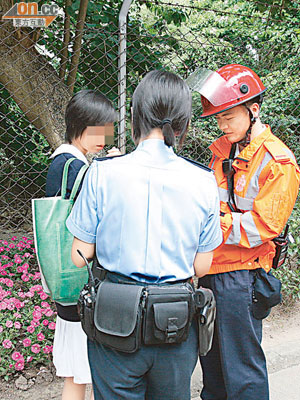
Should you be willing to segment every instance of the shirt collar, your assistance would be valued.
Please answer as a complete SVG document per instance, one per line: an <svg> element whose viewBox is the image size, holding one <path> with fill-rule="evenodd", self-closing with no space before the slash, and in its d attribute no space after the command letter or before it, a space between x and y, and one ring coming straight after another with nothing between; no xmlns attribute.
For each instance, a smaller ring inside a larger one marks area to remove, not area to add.
<svg viewBox="0 0 300 400"><path fill-rule="evenodd" d="M50 157L51 158L53 158L60 154L67 153L71 154L75 157L82 161L87 165L88 165L88 161L84 155L78 148L71 144L63 144L59 146Z"/></svg>
<svg viewBox="0 0 300 400"><path fill-rule="evenodd" d="M133 153L138 157L142 156L141 157L141 161L148 164L148 162L152 163L159 163L161 164L176 158L175 154L172 147L168 147L163 140L159 139L146 139L139 143L136 149Z"/></svg>

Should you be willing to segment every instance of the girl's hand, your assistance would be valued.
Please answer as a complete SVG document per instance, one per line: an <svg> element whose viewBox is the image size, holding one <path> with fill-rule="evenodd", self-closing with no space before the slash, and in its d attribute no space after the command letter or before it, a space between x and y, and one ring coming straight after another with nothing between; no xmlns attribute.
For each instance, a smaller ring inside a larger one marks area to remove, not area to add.
<svg viewBox="0 0 300 400"><path fill-rule="evenodd" d="M112 148L111 149L107 151L107 153L106 157L108 157L122 155L122 154L118 148L114 147Z"/></svg>

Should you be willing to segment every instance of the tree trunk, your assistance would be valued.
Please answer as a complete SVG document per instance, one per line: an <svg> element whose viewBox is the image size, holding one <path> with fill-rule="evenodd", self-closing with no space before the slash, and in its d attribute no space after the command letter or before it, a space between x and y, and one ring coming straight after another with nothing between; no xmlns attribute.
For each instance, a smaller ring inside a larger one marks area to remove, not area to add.
<svg viewBox="0 0 300 400"><path fill-rule="evenodd" d="M49 144L53 149L62 143L64 134L64 111L70 95L66 86L60 79L54 68L50 65L45 57L37 52L34 46L36 40L37 30L31 30L14 28L11 20L1 21L0 34L0 81L5 87L31 123L44 135ZM4 13L11 7L11 1L7 0L2 0L2 5Z"/></svg>

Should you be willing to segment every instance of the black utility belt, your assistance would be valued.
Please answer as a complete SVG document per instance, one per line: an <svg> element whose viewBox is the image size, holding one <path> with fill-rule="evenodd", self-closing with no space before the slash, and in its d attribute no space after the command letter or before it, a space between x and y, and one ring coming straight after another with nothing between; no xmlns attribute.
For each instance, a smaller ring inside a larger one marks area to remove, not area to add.
<svg viewBox="0 0 300 400"><path fill-rule="evenodd" d="M151 285L145 286L137 284L123 283L114 283L107 279L98 282L96 286L96 297L92 298L88 285L82 290L79 300L80 315L83 329L86 333L89 339L123 352L132 353L138 350L142 344L147 346L176 344L184 342L188 337L190 327L194 316L198 315L199 335L204 337L200 344L201 355L205 355L211 346L213 327L215 316L215 302L212 292L208 289L200 288L195 291L193 285L189 282L158 286Z"/></svg>

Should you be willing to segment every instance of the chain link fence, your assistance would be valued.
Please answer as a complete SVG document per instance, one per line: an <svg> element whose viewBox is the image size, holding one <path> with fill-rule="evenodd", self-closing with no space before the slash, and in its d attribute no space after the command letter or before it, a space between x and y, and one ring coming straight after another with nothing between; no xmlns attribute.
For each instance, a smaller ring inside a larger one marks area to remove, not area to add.
<svg viewBox="0 0 300 400"><path fill-rule="evenodd" d="M299 65L300 8L298 2L288 1L289 8L283 8L266 1L180 1L132 1L127 18L126 49L121 49L121 55L126 55L126 65L120 63L119 38L119 14L121 2L60 0L56 2L59 8L59 16L46 28L33 28L22 26L14 26L12 20L2 20L0 27L0 93L0 238L8 232L31 232L31 198L44 196L47 170L50 162L49 157L55 147L64 140L64 109L72 94L83 88L95 89L108 96L120 111L120 98L125 95L125 114L120 121L115 141L123 151L130 152L134 147L130 138L129 113L131 95L138 82L145 73L153 69L165 68L185 78L199 66L214 70L227 63L238 63L246 65L255 70L268 88L262 111L262 121L271 125L272 129L294 152L299 162L300 96ZM207 164L211 155L207 147L220 134L214 120L200 121L201 105L199 95L193 94L193 116L190 129L184 145L176 151L189 157ZM120 70L126 66L126 88L120 84ZM11 6L10 0L3 0L2 16Z"/></svg>

